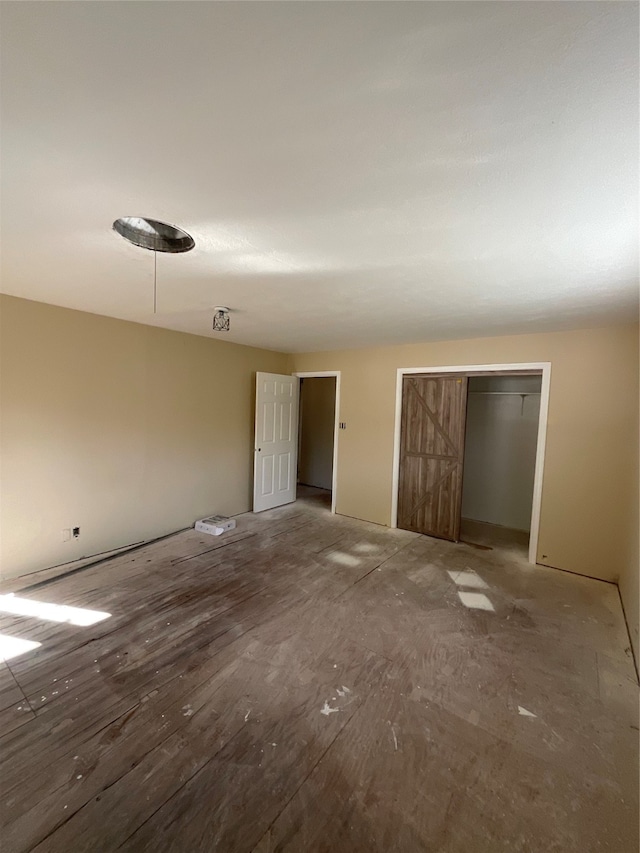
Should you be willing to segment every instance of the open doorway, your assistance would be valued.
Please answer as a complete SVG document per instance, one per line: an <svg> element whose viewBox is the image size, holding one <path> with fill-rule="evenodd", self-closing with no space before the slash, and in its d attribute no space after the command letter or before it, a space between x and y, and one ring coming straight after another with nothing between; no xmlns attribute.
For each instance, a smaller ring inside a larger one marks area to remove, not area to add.
<svg viewBox="0 0 640 853"><path fill-rule="evenodd" d="M336 513L337 487L338 429L346 426L338 423L340 408L340 371L320 372L296 373L291 375L257 372L256 377L253 483L253 512L260 512L282 506L308 496L311 490L322 491L332 513ZM300 385L304 379L329 379L330 385L307 385L304 425L300 418ZM303 457L302 485L298 487L298 460L302 443ZM320 483L323 488L304 486L304 480ZM320 470L323 479L317 479Z"/></svg>
<svg viewBox="0 0 640 853"><path fill-rule="evenodd" d="M541 375L519 374L468 376L461 511L460 539L480 546L508 548L527 556L531 524L542 379Z"/></svg>
<svg viewBox="0 0 640 853"><path fill-rule="evenodd" d="M334 455L337 376L307 376L300 379L299 427L298 436L297 499L330 509L334 504L333 496L334 480Z"/></svg>

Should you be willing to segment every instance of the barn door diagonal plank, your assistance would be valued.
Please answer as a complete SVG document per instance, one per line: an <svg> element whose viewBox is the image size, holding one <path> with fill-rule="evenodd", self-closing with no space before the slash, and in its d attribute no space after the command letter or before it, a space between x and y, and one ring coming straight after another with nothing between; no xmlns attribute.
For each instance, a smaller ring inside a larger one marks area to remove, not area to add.
<svg viewBox="0 0 640 853"><path fill-rule="evenodd" d="M442 438L446 445L454 456L457 456L458 449L454 443L444 430L439 422L438 414L430 408L425 398L420 392L420 387L415 380L409 380L411 389L415 395L417 400L423 408L438 435Z"/></svg>

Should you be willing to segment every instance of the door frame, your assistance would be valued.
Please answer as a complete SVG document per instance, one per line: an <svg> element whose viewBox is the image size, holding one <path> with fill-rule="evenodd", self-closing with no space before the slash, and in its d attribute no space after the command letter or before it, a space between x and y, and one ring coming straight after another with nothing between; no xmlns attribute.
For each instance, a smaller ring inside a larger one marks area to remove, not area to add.
<svg viewBox="0 0 640 853"><path fill-rule="evenodd" d="M546 441L551 371L551 362L457 365L397 368L392 483L391 528L397 528L401 425L403 379L405 375L439 373L487 374L494 373L515 373L523 371L533 371L541 373L542 377L532 507L528 560L532 564L536 564L537 558Z"/></svg>
<svg viewBox="0 0 640 853"><path fill-rule="evenodd" d="M332 489L331 512L336 514L337 494L338 450L338 441L340 425L340 397L341 371L311 371L307 372L295 372L291 375L301 378L318 378L335 377L336 381L335 388L335 410L334 427L333 450L332 473Z"/></svg>

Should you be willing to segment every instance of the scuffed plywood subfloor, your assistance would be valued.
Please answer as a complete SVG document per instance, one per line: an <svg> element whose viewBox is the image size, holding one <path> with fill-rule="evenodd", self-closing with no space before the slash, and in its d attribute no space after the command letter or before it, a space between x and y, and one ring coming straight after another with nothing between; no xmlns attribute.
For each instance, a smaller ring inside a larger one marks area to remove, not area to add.
<svg viewBox="0 0 640 853"><path fill-rule="evenodd" d="M512 551L475 549L330 515L320 497L265 513L238 517L238 529L217 539L190 531L20 594L35 599L110 612L110 618L87 628L4 614L0 632L41 642L36 650L12 660L0 672L1 725L2 849L13 852L207 851L398 853L539 853L636 853L638 846L638 690L615 586L528 564Z"/></svg>

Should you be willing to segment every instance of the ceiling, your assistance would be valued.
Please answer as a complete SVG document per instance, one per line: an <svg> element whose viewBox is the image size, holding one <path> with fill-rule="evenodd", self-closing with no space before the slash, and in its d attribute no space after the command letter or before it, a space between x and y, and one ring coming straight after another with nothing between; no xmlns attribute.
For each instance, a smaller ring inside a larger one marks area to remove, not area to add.
<svg viewBox="0 0 640 853"><path fill-rule="evenodd" d="M271 3L149 2L40 3L2 2L2 291L16 296L208 336L216 304L232 307L230 340L290 352L606 325L638 317L638 5L618 2L275 2ZM195 237L196 249L184 255L157 255L158 314L153 314L153 253L128 245L110 226L119 216L147 216L178 225Z"/></svg>

